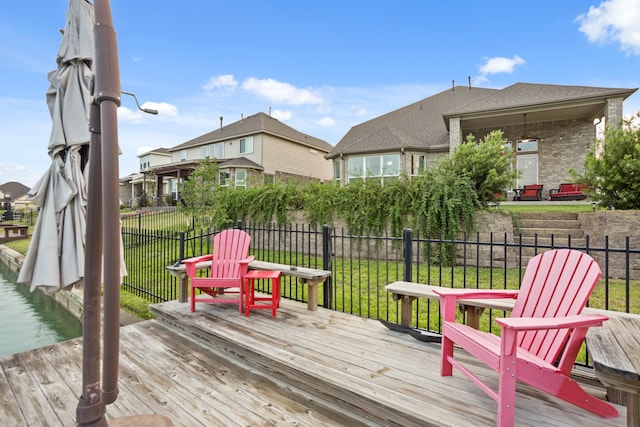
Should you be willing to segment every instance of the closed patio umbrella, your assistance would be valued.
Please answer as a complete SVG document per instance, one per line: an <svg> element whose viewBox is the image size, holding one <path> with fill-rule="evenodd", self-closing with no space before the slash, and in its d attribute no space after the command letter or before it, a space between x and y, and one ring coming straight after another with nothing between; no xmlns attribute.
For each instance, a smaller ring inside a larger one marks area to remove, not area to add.
<svg viewBox="0 0 640 427"><path fill-rule="evenodd" d="M48 150L52 162L49 169L30 191L33 201L40 206L40 212L33 232L33 237L18 278L19 283L30 283L32 290L40 286L48 293L82 284L84 274L86 208L87 204L86 175L88 168L86 156L90 135L88 123L91 100L91 87L93 76L94 40L93 31L94 19L93 6L85 0L70 0L66 23L56 60L58 67L48 75L50 86L46 94L46 98L52 121L52 127Z"/></svg>
<svg viewBox="0 0 640 427"><path fill-rule="evenodd" d="M119 321L120 284L126 270L123 258L119 218L117 111L121 97L117 44L108 0L95 0L95 6L87 0L69 0L66 23L57 57L58 68L49 74L50 88L46 96L52 119L52 129L48 152L52 159L51 167L34 187L34 196L41 208L27 255L19 276L19 283L31 283L31 289L42 287L49 292L84 284L82 388L76 413L78 427L107 427L105 406L115 401L118 395ZM168 418L154 415L126 417L108 422L114 426L173 426ZM103 356L100 350L101 284L104 288Z"/></svg>

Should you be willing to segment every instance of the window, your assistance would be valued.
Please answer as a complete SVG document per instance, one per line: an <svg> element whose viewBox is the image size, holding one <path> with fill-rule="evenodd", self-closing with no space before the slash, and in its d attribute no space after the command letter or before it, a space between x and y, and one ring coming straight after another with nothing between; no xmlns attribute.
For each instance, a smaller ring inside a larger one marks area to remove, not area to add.
<svg viewBox="0 0 640 427"><path fill-rule="evenodd" d="M264 174L264 184L266 185L271 184L275 184L276 180L276 178L274 174Z"/></svg>
<svg viewBox="0 0 640 427"><path fill-rule="evenodd" d="M221 186L228 187L230 183L230 173L227 171L220 171L219 174L219 182Z"/></svg>
<svg viewBox="0 0 640 427"><path fill-rule="evenodd" d="M525 154L517 156L517 169L521 174L517 182L518 188L523 188L523 185L538 184L538 154Z"/></svg>
<svg viewBox="0 0 640 427"><path fill-rule="evenodd" d="M173 200L178 200L178 181L177 179L173 179L170 181L171 195Z"/></svg>
<svg viewBox="0 0 640 427"><path fill-rule="evenodd" d="M536 139L525 139L523 140L518 140L517 143L517 151L520 152L533 152L538 151L538 140Z"/></svg>
<svg viewBox="0 0 640 427"><path fill-rule="evenodd" d="M248 138L244 138L240 139L240 153L242 154L249 153L253 153L253 137L246 137Z"/></svg>
<svg viewBox="0 0 640 427"><path fill-rule="evenodd" d="M334 162L334 179L336 182L340 182L341 176L341 164L342 164L341 160L337 159Z"/></svg>
<svg viewBox="0 0 640 427"><path fill-rule="evenodd" d="M381 179L383 183L387 180L398 177L400 173L400 154L389 154L385 155L377 155L362 157L353 157L348 159L348 182L359 181L365 179Z"/></svg>
<svg viewBox="0 0 640 427"><path fill-rule="evenodd" d="M400 154L393 154L391 155L386 155L382 156L382 175L386 177L395 176L399 176L400 172Z"/></svg>
<svg viewBox="0 0 640 427"><path fill-rule="evenodd" d="M144 156L139 160L141 161L140 166L140 170L144 170L148 168L150 168L150 160L149 156Z"/></svg>
<svg viewBox="0 0 640 427"><path fill-rule="evenodd" d="M236 188L241 187L246 187L246 182L247 174L246 170L241 169L237 169L235 173L235 186Z"/></svg>
<svg viewBox="0 0 640 427"><path fill-rule="evenodd" d="M187 160L187 150L183 149L180 153L180 161L184 161Z"/></svg>
<svg viewBox="0 0 640 427"><path fill-rule="evenodd" d="M207 151L207 146L202 146L201 149L201 157L202 159L206 159L208 155Z"/></svg>
<svg viewBox="0 0 640 427"><path fill-rule="evenodd" d="M209 151L212 158L221 159L225 158L224 157L224 143L217 143L210 145Z"/></svg>
<svg viewBox="0 0 640 427"><path fill-rule="evenodd" d="M350 157L348 160L348 178L349 182L360 179L360 180L364 178L366 170L364 164L364 157Z"/></svg>

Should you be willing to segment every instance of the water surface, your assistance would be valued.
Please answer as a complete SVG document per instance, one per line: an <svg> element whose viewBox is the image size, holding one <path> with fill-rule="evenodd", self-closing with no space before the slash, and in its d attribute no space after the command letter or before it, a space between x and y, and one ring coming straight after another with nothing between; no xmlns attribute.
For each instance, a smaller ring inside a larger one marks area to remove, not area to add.
<svg viewBox="0 0 640 427"><path fill-rule="evenodd" d="M16 283L17 275L7 267L4 263L0 262L0 357L34 349L81 336L82 332L81 322L64 309L56 302L39 291L30 292L28 285Z"/></svg>

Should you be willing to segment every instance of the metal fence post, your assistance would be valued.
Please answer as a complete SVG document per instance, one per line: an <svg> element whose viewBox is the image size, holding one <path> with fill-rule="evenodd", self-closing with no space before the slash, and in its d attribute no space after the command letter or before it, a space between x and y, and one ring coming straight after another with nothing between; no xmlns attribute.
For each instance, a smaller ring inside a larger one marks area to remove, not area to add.
<svg viewBox="0 0 640 427"><path fill-rule="evenodd" d="M179 234L179 259L177 263L174 265L178 265L181 263L185 256L185 233L186 232L182 231Z"/></svg>
<svg viewBox="0 0 640 427"><path fill-rule="evenodd" d="M331 227L328 225L323 225L322 237L323 265L323 270L332 271L332 260L331 237ZM330 275L325 281L323 286L324 294L324 298L323 307L328 308L333 308L332 279Z"/></svg>
<svg viewBox="0 0 640 427"><path fill-rule="evenodd" d="M403 231L403 247L404 267L403 280L407 282L412 282L412 261L413 257L412 238L412 230L404 228Z"/></svg>

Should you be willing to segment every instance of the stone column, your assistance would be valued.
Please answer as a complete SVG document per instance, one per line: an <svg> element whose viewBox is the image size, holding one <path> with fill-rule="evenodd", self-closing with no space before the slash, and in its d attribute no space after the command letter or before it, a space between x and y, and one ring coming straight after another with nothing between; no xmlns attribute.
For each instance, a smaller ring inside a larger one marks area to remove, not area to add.
<svg viewBox="0 0 640 427"><path fill-rule="evenodd" d="M449 119L449 128L450 142L449 153L452 154L456 147L462 144L462 138L461 121L459 117Z"/></svg>
<svg viewBox="0 0 640 427"><path fill-rule="evenodd" d="M608 99L605 108L605 122L607 126L613 125L616 126L620 124L623 118L623 98L611 98L613 99Z"/></svg>

